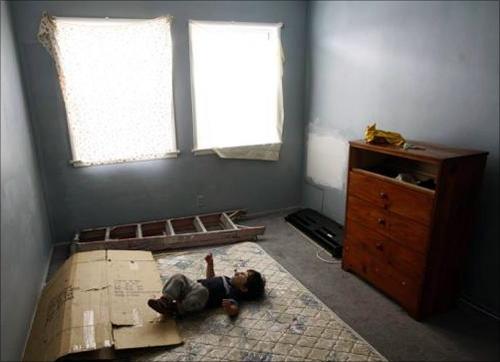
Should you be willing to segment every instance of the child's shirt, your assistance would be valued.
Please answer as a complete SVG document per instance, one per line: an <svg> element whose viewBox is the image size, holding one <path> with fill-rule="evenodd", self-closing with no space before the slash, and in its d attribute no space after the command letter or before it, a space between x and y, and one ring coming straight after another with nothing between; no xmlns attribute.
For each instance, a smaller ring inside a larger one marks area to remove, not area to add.
<svg viewBox="0 0 500 362"><path fill-rule="evenodd" d="M207 288L209 292L209 297L205 307L209 308L216 307L220 307L223 299L231 299L235 304L240 298L240 294L239 290L231 285L231 281L229 277L225 276L217 276L210 278L196 280L201 284Z"/></svg>

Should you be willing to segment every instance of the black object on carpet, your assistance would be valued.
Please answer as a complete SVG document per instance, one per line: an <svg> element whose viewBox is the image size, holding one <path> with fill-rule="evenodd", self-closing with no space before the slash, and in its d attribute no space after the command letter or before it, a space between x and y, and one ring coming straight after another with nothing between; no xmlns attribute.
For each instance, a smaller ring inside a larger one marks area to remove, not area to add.
<svg viewBox="0 0 500 362"><path fill-rule="evenodd" d="M300 230L309 237L329 251L332 256L336 258L341 258L342 254L343 228L341 225L327 217L312 209L306 208L290 214L285 217L285 220Z"/></svg>

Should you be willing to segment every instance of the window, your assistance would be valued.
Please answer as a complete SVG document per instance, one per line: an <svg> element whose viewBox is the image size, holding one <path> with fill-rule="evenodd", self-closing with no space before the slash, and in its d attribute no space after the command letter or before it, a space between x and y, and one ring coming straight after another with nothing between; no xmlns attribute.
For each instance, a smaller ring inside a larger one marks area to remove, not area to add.
<svg viewBox="0 0 500 362"><path fill-rule="evenodd" d="M55 58L65 104L74 165L90 165L170 157L177 154L176 147L172 85L172 47L169 16L150 20L61 18L44 15L38 37Z"/></svg>
<svg viewBox="0 0 500 362"><path fill-rule="evenodd" d="M283 121L282 88L282 56L280 36L281 24L260 24L221 22L189 21L193 109L195 134L195 150L221 149L246 146L250 153L255 155L254 147L269 145L273 146L280 145Z"/></svg>

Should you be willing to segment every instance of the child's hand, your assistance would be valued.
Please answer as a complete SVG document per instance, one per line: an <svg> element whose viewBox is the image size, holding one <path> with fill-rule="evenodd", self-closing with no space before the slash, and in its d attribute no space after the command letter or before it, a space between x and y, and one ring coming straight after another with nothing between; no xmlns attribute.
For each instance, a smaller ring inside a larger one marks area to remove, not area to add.
<svg viewBox="0 0 500 362"><path fill-rule="evenodd" d="M231 306L235 304L234 301L233 301L229 299L222 299L222 307L226 309L226 308Z"/></svg>
<svg viewBox="0 0 500 362"><path fill-rule="evenodd" d="M205 256L205 260L207 264L213 264L213 258L212 253L210 253Z"/></svg>
<svg viewBox="0 0 500 362"><path fill-rule="evenodd" d="M238 306L233 300L229 299L223 299L222 302L222 306L226 313L227 314L232 317L238 315L239 311L239 307Z"/></svg>

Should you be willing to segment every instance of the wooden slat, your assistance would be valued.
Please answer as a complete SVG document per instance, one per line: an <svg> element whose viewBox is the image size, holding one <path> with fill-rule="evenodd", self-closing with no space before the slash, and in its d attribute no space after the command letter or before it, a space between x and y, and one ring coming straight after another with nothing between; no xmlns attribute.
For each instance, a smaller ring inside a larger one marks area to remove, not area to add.
<svg viewBox="0 0 500 362"><path fill-rule="evenodd" d="M224 212L223 212L220 219L226 230L237 229L238 229L233 222L229 216Z"/></svg>
<svg viewBox="0 0 500 362"><path fill-rule="evenodd" d="M175 232L171 222L169 218L167 221L166 219L166 225L167 235L175 235Z"/></svg>
<svg viewBox="0 0 500 362"><path fill-rule="evenodd" d="M242 210L236 210L232 212L226 212L227 215L228 213L228 217L232 219L234 218L235 219L242 215Z"/></svg>
<svg viewBox="0 0 500 362"><path fill-rule="evenodd" d="M188 216L178 217L169 218L169 220L180 220L193 219L197 216L201 218L213 216L219 216L223 213L221 212L216 212L212 213L202 214ZM243 215L247 211L243 210L229 210L224 212L229 215L234 215L230 218L235 219Z"/></svg>
<svg viewBox="0 0 500 362"><path fill-rule="evenodd" d="M243 225L239 224L234 224L237 228L242 229L249 228L250 226Z"/></svg>
<svg viewBox="0 0 500 362"><path fill-rule="evenodd" d="M197 215L194 220L194 225L197 231L200 232L207 232L207 231L201 220Z"/></svg>

